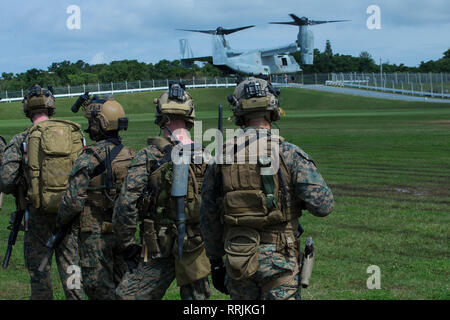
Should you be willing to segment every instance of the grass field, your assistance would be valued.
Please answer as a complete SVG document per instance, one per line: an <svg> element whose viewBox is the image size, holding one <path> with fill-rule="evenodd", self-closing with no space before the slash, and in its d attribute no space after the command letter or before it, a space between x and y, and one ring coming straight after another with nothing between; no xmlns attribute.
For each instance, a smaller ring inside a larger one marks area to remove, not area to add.
<svg viewBox="0 0 450 320"><path fill-rule="evenodd" d="M317 218L305 212L301 220L307 235L313 236L317 251L311 286L301 294L306 299L450 299L450 104L432 104L374 99L298 89L283 89L281 99L286 115L278 124L282 135L289 141L298 145L314 159L321 173L333 191L335 198L335 211L325 218ZM116 96L117 100L123 105L130 119L129 130L123 133L124 143L139 149L143 147L147 136L158 134L160 130L153 123L154 106L152 101L159 93L141 93ZM29 295L29 280L23 258L23 235L19 236L8 270L0 270L0 299L27 299ZM203 121L203 130L217 125L216 110L219 103L226 105L226 97L233 89L198 89L190 91L196 100L196 116ZM0 107L0 134L8 139L28 126L19 103L2 103ZM6 196L0 219L0 257L3 257L8 234L6 227L10 211L14 209L12 196ZM69 109L75 99L59 99L57 103L57 117L79 121L85 129L87 122L80 114L74 116ZM370 265L378 265L381 271L381 290L369 290L365 284L369 275L365 272ZM64 299L55 268L53 274L56 299ZM174 282L164 299L179 299L178 289ZM213 289L212 299L224 299L228 298ZM234 128L233 123L225 121L225 127ZM227 108L224 116L232 115Z"/></svg>

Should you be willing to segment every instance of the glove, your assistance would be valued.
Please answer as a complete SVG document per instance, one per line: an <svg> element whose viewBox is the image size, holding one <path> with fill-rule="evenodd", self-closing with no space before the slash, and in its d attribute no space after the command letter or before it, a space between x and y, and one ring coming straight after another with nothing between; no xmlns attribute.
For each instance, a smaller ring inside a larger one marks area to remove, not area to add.
<svg viewBox="0 0 450 320"><path fill-rule="evenodd" d="M137 268L139 263L140 258L140 254L142 250L141 246L135 244L131 244L124 249L123 255L125 262L127 265L130 272L133 273L133 270Z"/></svg>
<svg viewBox="0 0 450 320"><path fill-rule="evenodd" d="M225 283L226 268L222 258L220 258L216 259L210 260L211 268L211 273L213 285L217 290L223 293L228 295L229 293L228 289L226 288Z"/></svg>

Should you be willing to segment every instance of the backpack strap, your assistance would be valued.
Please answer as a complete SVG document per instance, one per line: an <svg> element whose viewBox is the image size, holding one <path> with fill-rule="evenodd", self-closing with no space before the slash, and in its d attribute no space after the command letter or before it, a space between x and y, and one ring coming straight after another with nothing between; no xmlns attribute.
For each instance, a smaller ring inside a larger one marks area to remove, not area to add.
<svg viewBox="0 0 450 320"><path fill-rule="evenodd" d="M103 173L107 168L111 166L111 163L117 156L123 148L123 144L118 144L109 152L107 148L107 156L106 154L105 160L101 161L94 169L91 174L89 174L90 179L92 179L97 176Z"/></svg>

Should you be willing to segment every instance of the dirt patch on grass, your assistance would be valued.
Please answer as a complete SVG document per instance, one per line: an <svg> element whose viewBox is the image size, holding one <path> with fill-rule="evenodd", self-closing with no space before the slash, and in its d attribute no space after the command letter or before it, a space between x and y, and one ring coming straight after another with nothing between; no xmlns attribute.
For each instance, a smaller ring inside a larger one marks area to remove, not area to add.
<svg viewBox="0 0 450 320"><path fill-rule="evenodd" d="M450 120L434 120L432 121L421 121L413 122L413 123L430 124L442 125L446 126L450 126Z"/></svg>

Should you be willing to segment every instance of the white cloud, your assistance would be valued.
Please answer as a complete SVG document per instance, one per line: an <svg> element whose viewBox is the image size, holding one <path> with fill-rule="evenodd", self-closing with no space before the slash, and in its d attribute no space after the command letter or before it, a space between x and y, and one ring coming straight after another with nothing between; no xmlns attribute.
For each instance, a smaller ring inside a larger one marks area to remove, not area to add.
<svg viewBox="0 0 450 320"><path fill-rule="evenodd" d="M106 61L104 52L98 52L93 56L89 62L89 64L93 65L97 64L101 64L106 63Z"/></svg>

